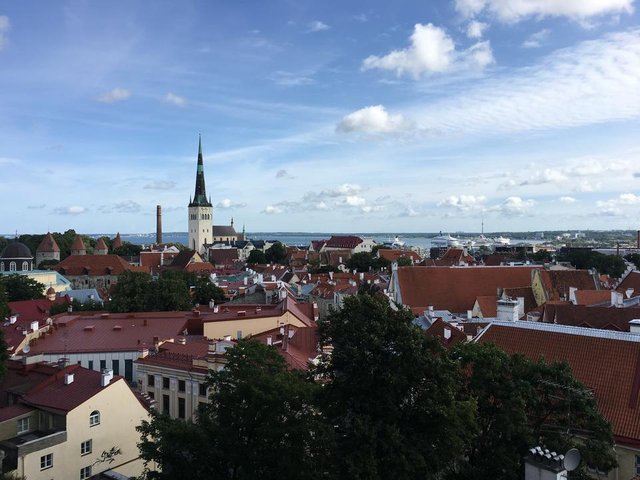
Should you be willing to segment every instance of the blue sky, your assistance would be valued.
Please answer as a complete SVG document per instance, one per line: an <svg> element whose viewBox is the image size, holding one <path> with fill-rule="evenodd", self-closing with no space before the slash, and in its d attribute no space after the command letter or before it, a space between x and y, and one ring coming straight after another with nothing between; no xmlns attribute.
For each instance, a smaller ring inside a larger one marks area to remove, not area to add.
<svg viewBox="0 0 640 480"><path fill-rule="evenodd" d="M0 2L0 231L31 233L72 228L85 233L154 231L156 203L163 206L165 231L186 231L188 197L193 193L198 134L202 133L208 194L216 206L213 223L245 223L248 231L362 231L381 232L478 231L483 217L486 231L635 228L640 226L640 24L635 0L585 0L321 1L74 1L42 2Z"/></svg>

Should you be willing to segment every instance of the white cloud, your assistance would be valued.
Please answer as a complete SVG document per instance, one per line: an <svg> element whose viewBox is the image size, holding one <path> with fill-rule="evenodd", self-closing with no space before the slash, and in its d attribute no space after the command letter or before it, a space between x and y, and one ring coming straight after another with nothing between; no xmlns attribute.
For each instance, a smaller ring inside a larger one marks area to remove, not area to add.
<svg viewBox="0 0 640 480"><path fill-rule="evenodd" d="M391 133L409 129L411 125L401 114L390 115L382 105L375 105L366 107L346 115L336 126L336 131L345 133L358 132L369 134Z"/></svg>
<svg viewBox="0 0 640 480"><path fill-rule="evenodd" d="M480 39L483 35L484 31L488 26L488 24L474 20L472 20L468 25L466 33L469 38L474 39Z"/></svg>
<svg viewBox="0 0 640 480"><path fill-rule="evenodd" d="M185 98L181 96L179 96L173 93L169 92L170 93L167 93L163 99L166 103L172 104L179 107L183 107L185 106L187 102Z"/></svg>
<svg viewBox="0 0 640 480"><path fill-rule="evenodd" d="M342 201L343 204L347 206L354 207L362 207L366 205L367 201L365 198L357 195L350 195L345 197Z"/></svg>
<svg viewBox="0 0 640 480"><path fill-rule="evenodd" d="M364 23L368 21L368 18L366 14L362 13L361 14L355 15L353 16L354 20L355 20L361 23Z"/></svg>
<svg viewBox="0 0 640 480"><path fill-rule="evenodd" d="M4 15L0 15L0 51L6 46L8 42L7 37L7 33L10 29L11 25L10 24L9 17Z"/></svg>
<svg viewBox="0 0 640 480"><path fill-rule="evenodd" d="M529 212L531 208L535 205L535 201L531 199L525 200L517 196L512 196L504 200L501 204L491 207L489 210L498 212L503 215L508 216L522 216Z"/></svg>
<svg viewBox="0 0 640 480"><path fill-rule="evenodd" d="M482 68L493 62L493 55L488 41L478 43L463 51L456 51L454 42L444 29L430 23L426 25L416 24L413 33L410 38L411 44L408 48L401 50L395 50L382 57L371 55L364 60L362 66L363 70L378 69L394 71L398 76L408 73L417 78L424 74L442 73L453 70L477 67Z"/></svg>
<svg viewBox="0 0 640 480"><path fill-rule="evenodd" d="M274 205L267 205L263 211L263 213L268 214L280 214L284 212L284 208Z"/></svg>
<svg viewBox="0 0 640 480"><path fill-rule="evenodd" d="M441 201L437 203L437 206L441 206L454 207L460 210L464 211L482 207L486 201L486 197L482 195L478 196L474 195L452 195Z"/></svg>
<svg viewBox="0 0 640 480"><path fill-rule="evenodd" d="M120 213L138 213L141 209L141 205L133 200L128 200L121 202L115 203L112 208L115 212Z"/></svg>
<svg viewBox="0 0 640 480"><path fill-rule="evenodd" d="M574 197L568 196L563 196L559 198L559 200L560 202L566 204L572 204L576 202L577 201Z"/></svg>
<svg viewBox="0 0 640 480"><path fill-rule="evenodd" d="M130 97L131 94L129 90L121 88L114 88L113 90L104 93L97 97L97 100L104 103L112 103L120 101L125 100Z"/></svg>
<svg viewBox="0 0 640 480"><path fill-rule="evenodd" d="M172 181L168 181L156 180L147 184L143 187L144 189L161 190L169 190L174 188L176 184L176 182Z"/></svg>
<svg viewBox="0 0 640 480"><path fill-rule="evenodd" d="M53 209L52 213L62 215L77 215L85 213L88 210L84 207L78 206L71 206L67 207L58 207Z"/></svg>
<svg viewBox="0 0 640 480"><path fill-rule="evenodd" d="M323 22L321 21L316 20L308 24L308 32L317 32L329 30L331 27Z"/></svg>
<svg viewBox="0 0 640 480"><path fill-rule="evenodd" d="M286 178L289 176L287 170L283 169L281 169L276 172L276 178Z"/></svg>
<svg viewBox="0 0 640 480"><path fill-rule="evenodd" d="M300 74L284 71L276 71L267 78L275 83L275 84L283 86L298 86L307 85L315 83L315 80L311 76L304 74Z"/></svg>
<svg viewBox="0 0 640 480"><path fill-rule="evenodd" d="M633 0L507 0L455 0L456 10L466 17L472 17L481 13L486 12L504 22L517 22L528 17L542 18L548 16L560 16L579 21L596 16L611 14L633 13Z"/></svg>
<svg viewBox="0 0 640 480"><path fill-rule="evenodd" d="M528 185L540 185L548 183L558 183L566 181L567 177L565 173L558 169L548 168L543 169L543 170L535 172L531 178L525 180L520 183L521 186Z"/></svg>
<svg viewBox="0 0 640 480"><path fill-rule="evenodd" d="M472 133L489 134L546 129L566 128L617 120L636 118L640 116L640 29L613 34L597 40L587 41L575 47L560 50L545 58L537 65L521 68L509 74L498 74L465 92L414 107L408 111L420 130L460 135Z"/></svg>
<svg viewBox="0 0 640 480"><path fill-rule="evenodd" d="M607 210L615 210L619 209L619 207L640 205L640 196L632 193L623 193L617 197L609 200L596 202L596 205L601 208Z"/></svg>
<svg viewBox="0 0 640 480"><path fill-rule="evenodd" d="M247 206L247 204L243 202L232 202L230 199L226 198L219 202L216 206L217 209L232 209L243 208Z"/></svg>
<svg viewBox="0 0 640 480"><path fill-rule="evenodd" d="M543 29L539 31L532 34L523 42L522 46L525 48L538 48L542 46L542 44L546 42L550 34L550 29Z"/></svg>

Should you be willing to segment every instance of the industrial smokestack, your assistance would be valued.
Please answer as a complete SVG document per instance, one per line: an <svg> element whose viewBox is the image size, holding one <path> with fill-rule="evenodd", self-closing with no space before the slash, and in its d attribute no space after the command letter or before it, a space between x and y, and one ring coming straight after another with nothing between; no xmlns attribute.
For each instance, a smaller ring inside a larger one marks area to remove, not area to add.
<svg viewBox="0 0 640 480"><path fill-rule="evenodd" d="M162 242L162 215L161 206L157 204L157 219L156 244L161 244Z"/></svg>
<svg viewBox="0 0 640 480"><path fill-rule="evenodd" d="M640 230L638 230L637 233L637 248L640 249Z"/></svg>

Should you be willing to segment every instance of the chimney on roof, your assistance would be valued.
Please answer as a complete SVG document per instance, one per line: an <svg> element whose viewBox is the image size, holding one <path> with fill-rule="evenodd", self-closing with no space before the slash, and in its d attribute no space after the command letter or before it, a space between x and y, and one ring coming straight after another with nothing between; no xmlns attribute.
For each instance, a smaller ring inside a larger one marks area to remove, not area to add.
<svg viewBox="0 0 640 480"><path fill-rule="evenodd" d="M72 373L65 373L64 380L64 384L67 385L73 383L74 379L74 374Z"/></svg>
<svg viewBox="0 0 640 480"><path fill-rule="evenodd" d="M61 370L65 368L67 363L67 358L62 357L58 359L58 368Z"/></svg>
<svg viewBox="0 0 640 480"><path fill-rule="evenodd" d="M574 305L576 305L577 304L576 293L578 289L575 287L569 287L569 301Z"/></svg>
<svg viewBox="0 0 640 480"><path fill-rule="evenodd" d="M624 300L623 299L623 294L619 292L613 291L611 291L611 305L612 307L621 308L623 307Z"/></svg>
<svg viewBox="0 0 640 480"><path fill-rule="evenodd" d="M109 369L104 369L102 370L101 371L101 386L104 387L108 386L110 382L113 378L114 374L113 375L113 370Z"/></svg>
<svg viewBox="0 0 640 480"><path fill-rule="evenodd" d="M634 319L629 321L629 329L630 333L636 334L640 334L640 319Z"/></svg>
<svg viewBox="0 0 640 480"><path fill-rule="evenodd" d="M272 344L272 336L270 335L268 336L267 336L266 340L266 344L269 346L273 345Z"/></svg>
<svg viewBox="0 0 640 480"><path fill-rule="evenodd" d="M17 320L17 315L15 314L11 314L9 318L10 325L11 324L15 324Z"/></svg>
<svg viewBox="0 0 640 480"><path fill-rule="evenodd" d="M634 292L634 288L628 288L627 290L626 288L625 294L628 300L632 296Z"/></svg>
<svg viewBox="0 0 640 480"><path fill-rule="evenodd" d="M231 341L232 338L231 335L228 334L226 335L222 338L226 341Z"/></svg>
<svg viewBox="0 0 640 480"><path fill-rule="evenodd" d="M444 339L448 341L451 337L451 333L452 333L450 328L449 327L445 327L443 333Z"/></svg>
<svg viewBox="0 0 640 480"><path fill-rule="evenodd" d="M518 301L509 299L501 299L497 301L497 321L517 321L519 317L518 313Z"/></svg>
<svg viewBox="0 0 640 480"><path fill-rule="evenodd" d="M471 320L473 316L473 314L472 310L467 310L467 320Z"/></svg>
<svg viewBox="0 0 640 480"><path fill-rule="evenodd" d="M157 205L156 224L157 222L156 229L156 244L161 244L162 242L162 214L161 205Z"/></svg>
<svg viewBox="0 0 640 480"><path fill-rule="evenodd" d="M333 272L331 271L329 271L329 276L330 280L333 280Z"/></svg>

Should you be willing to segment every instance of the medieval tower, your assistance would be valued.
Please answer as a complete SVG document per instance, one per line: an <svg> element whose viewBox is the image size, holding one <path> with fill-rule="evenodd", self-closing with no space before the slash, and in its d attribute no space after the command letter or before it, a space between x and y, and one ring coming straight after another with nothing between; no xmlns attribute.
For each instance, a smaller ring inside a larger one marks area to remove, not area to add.
<svg viewBox="0 0 640 480"><path fill-rule="evenodd" d="M201 141L200 136L198 150L196 179L194 196L188 206L188 214L189 218L188 225L189 229L188 236L188 248L192 249L202 254L205 253L205 244L211 243L213 236L213 207L211 201L206 196L203 160Z"/></svg>

